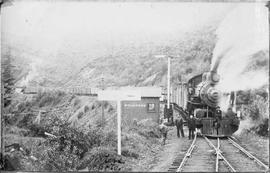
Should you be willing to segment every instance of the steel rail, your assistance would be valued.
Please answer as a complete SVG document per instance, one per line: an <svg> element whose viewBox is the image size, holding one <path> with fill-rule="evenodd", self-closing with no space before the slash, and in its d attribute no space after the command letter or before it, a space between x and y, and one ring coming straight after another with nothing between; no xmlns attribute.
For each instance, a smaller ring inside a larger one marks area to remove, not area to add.
<svg viewBox="0 0 270 173"><path fill-rule="evenodd" d="M209 144L210 145L215 149L216 153L218 156L219 157L223 160L224 160L227 165L228 165L232 172L236 172L236 171L233 167L221 153L222 153L221 150L214 146L212 142L205 136L203 136Z"/></svg>
<svg viewBox="0 0 270 173"><path fill-rule="evenodd" d="M182 160L180 165L176 171L177 172L181 172L184 165L187 160L188 157L190 157L193 150L195 146L195 142L197 138L197 133L195 133L195 136L192 143L187 151L187 152L184 157L183 160Z"/></svg>
<svg viewBox="0 0 270 173"><path fill-rule="evenodd" d="M216 167L215 171L218 172L218 167L219 169L218 165L219 167L219 154L216 154ZM220 143L219 138L217 138L218 142L217 149L220 150Z"/></svg>
<svg viewBox="0 0 270 173"><path fill-rule="evenodd" d="M231 137L228 137L228 141L234 146L244 153L245 154L251 159L258 163L259 165L263 167L267 170L269 169L269 166L268 166L262 162L257 158L251 154L251 153L246 150L241 146L238 144L233 140L232 139Z"/></svg>

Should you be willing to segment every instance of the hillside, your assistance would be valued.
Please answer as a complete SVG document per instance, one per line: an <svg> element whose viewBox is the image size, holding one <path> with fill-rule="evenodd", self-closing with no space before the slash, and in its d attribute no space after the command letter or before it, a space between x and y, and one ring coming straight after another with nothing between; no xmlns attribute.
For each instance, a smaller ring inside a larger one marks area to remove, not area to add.
<svg viewBox="0 0 270 173"><path fill-rule="evenodd" d="M23 151L13 151L6 147L6 157L11 160L13 169L27 171L72 171L84 169L109 171L110 170L134 170L140 161L150 161L147 156L156 154L161 148L160 133L157 127L158 124L149 119L145 119L129 126L122 124L122 157L116 154L117 149L116 124L117 126L115 103L103 102L104 106L105 122L101 118L101 105L102 103L93 98L87 97L80 97L59 92L53 92L51 93L40 93L32 98L28 96L20 95L16 101L15 99L10 107L10 113L4 115L5 123L5 134L4 138L5 146L15 145L19 145ZM142 166L144 170L148 165ZM59 148L64 147L64 152ZM48 133L53 135L46 135Z"/></svg>
<svg viewBox="0 0 270 173"><path fill-rule="evenodd" d="M78 52L55 54L51 54L43 50L34 50L30 47L25 46L20 43L14 44L10 44L8 40L4 40L3 56L11 55L14 60L13 62L19 69L20 73L14 74L18 81L16 85L45 86L79 86L83 87L96 86L100 86L101 78L104 78L105 85L110 86L124 86L128 85L137 86L149 86L154 85L159 86L165 84L167 71L167 59L157 59L154 55L167 54L180 57L172 61L172 81L176 83L179 73L184 81L196 74L209 70L210 63L215 42L215 25L209 25L191 32L187 32L183 35L161 44L147 41L143 45L129 44L124 46L116 47L111 51L111 54L96 56L87 55Z"/></svg>
<svg viewBox="0 0 270 173"><path fill-rule="evenodd" d="M103 76L106 86L113 86L117 85L124 86L128 85L135 86L150 86L154 85L156 86L165 85L167 70L167 58L159 59L155 58L155 55L165 54L177 56L180 58L172 60L172 81L177 82L178 75L182 75L182 80L186 80L199 73L209 70L210 67L211 55L215 42L214 27L208 27L186 34L184 38L178 42L172 42L165 46L153 46L149 45L149 47L125 47L111 55L105 57L97 58L83 67L80 72L73 76L70 81L65 84L65 86L99 86Z"/></svg>

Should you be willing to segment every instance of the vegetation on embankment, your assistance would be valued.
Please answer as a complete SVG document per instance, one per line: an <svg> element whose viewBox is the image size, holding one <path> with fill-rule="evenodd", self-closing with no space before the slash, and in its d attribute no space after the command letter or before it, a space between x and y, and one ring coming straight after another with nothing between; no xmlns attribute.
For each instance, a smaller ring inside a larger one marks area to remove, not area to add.
<svg viewBox="0 0 270 173"><path fill-rule="evenodd" d="M256 89L245 91L240 91L237 93L238 97L237 98L237 102L242 104L238 104L238 108L241 112L241 120L239 130L235 133L237 134L241 134L243 130L244 131L248 131L256 133L257 135L264 136L268 136L269 132L269 128L268 124L269 120L269 110L268 108L269 104L269 100L268 96L267 89L268 86L265 86L258 89Z"/></svg>
<svg viewBox="0 0 270 173"><path fill-rule="evenodd" d="M267 136L261 136L257 134L256 133L256 132L245 129L238 134L235 134L234 137L236 137L238 143L253 154L255 156L264 163L269 165L269 137Z"/></svg>
<svg viewBox="0 0 270 173"><path fill-rule="evenodd" d="M69 95L59 92L53 93L40 93L31 99L24 97L21 100L13 101L11 105L12 109L6 108L5 119L5 134L4 141L6 146L16 143L22 147L24 151L13 151L7 148L5 154L8 159L13 162L13 166L16 170L25 171L75 171L83 169L94 170L112 170L117 171L119 170L132 171L139 160L143 160L153 151L161 146L159 141L161 136L156 123L149 120L145 120L137 122L128 126L124 126L122 130L122 156L117 155L116 117L114 105L108 102L104 102L105 121L101 121L101 103L92 98L86 97L80 97ZM45 135L45 132L52 134L51 136ZM43 112L39 112L36 110L42 110Z"/></svg>

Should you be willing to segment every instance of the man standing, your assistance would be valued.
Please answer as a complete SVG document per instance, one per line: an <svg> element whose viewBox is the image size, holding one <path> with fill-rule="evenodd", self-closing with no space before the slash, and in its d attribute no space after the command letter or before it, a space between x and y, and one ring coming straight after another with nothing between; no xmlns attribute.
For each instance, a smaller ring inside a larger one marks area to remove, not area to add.
<svg viewBox="0 0 270 173"><path fill-rule="evenodd" d="M219 133L218 133L220 126L220 122L222 118L222 113L219 106L217 106L215 113L215 119L213 123L213 127L217 130L216 131L217 136Z"/></svg>
<svg viewBox="0 0 270 173"><path fill-rule="evenodd" d="M161 125L159 125L159 128L162 134L163 138L163 145L165 145L167 137L167 134L169 130L167 126L166 127L165 122L163 118Z"/></svg>
<svg viewBox="0 0 270 173"><path fill-rule="evenodd" d="M230 118L232 118L236 116L234 112L233 112L231 107L230 106L227 110L227 114L226 112L225 117Z"/></svg>
<svg viewBox="0 0 270 173"><path fill-rule="evenodd" d="M222 111L221 111L219 106L218 105L215 112L215 116L219 119L223 118L222 117Z"/></svg>
<svg viewBox="0 0 270 173"><path fill-rule="evenodd" d="M180 138L180 134L179 131L181 131L181 137L184 137L183 124L183 120L181 116L179 115L178 115L175 121L175 124L177 128L177 134L178 138Z"/></svg>
<svg viewBox="0 0 270 173"><path fill-rule="evenodd" d="M194 139L194 134L196 123L195 125L195 120L193 116L194 115L190 115L190 117L188 121L189 135L189 139L192 139L190 138Z"/></svg>
<svg viewBox="0 0 270 173"><path fill-rule="evenodd" d="M220 123L218 118L217 119L217 116L213 122L213 126L216 130L216 135L219 135L218 131L220 127Z"/></svg>

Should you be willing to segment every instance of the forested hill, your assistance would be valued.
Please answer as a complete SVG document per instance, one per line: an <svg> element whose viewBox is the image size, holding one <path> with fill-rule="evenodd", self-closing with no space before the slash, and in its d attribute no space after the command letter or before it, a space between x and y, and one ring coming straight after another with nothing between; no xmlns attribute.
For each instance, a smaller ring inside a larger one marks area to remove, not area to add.
<svg viewBox="0 0 270 173"><path fill-rule="evenodd" d="M172 71L172 81L176 83L179 79L179 74L184 82L194 75L209 70L211 61L212 53L215 43L215 27L205 27L205 28L192 32L188 32L181 40L169 42L161 46L154 46L150 45L146 47L133 47L127 46L113 52L109 55L94 60L83 67L80 72L72 76L65 86L97 86L101 85L102 78L104 78L104 82L106 86L124 86L128 85L137 86L146 86L157 85L155 86L165 85L167 72L167 59L165 58L157 59L154 55L167 54L179 57L171 61Z"/></svg>
<svg viewBox="0 0 270 173"><path fill-rule="evenodd" d="M22 43L16 45L5 42L2 53L3 56L11 56L12 60L12 64L16 66L14 76L17 82L16 85L41 86L57 87L61 86L70 87L76 86L83 87L99 87L103 78L106 86L124 86L128 85L135 86L149 86L153 85L158 86L165 85L167 72L167 58L155 58L155 55L167 54L180 57L171 61L172 71L171 69L172 78L172 82L177 82L180 74L183 81L187 80L193 76L210 69L210 64L212 56L212 52L215 45L216 39L215 32L217 24L212 24L189 32L183 33L179 36L169 39L165 42L161 41L158 43L146 39L144 44L129 44L121 46L115 46L109 54L97 56L92 56L89 49L89 55L81 53L67 53L53 55L49 52L43 51L34 51L29 47L25 47Z"/></svg>

